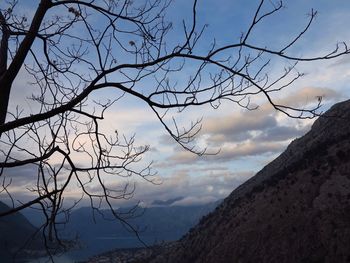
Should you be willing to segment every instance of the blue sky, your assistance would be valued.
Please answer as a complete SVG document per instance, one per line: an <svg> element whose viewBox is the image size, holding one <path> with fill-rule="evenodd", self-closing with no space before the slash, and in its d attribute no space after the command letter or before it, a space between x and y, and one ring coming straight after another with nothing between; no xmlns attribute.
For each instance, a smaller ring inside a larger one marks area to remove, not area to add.
<svg viewBox="0 0 350 263"><path fill-rule="evenodd" d="M233 189L253 175L265 165L283 151L290 141L304 134L310 128L312 121L293 120L273 110L263 98L256 98L253 102L260 106L258 110L249 112L230 103L223 103L219 109L215 110L207 106L187 109L180 114L172 113L178 122L186 126L193 120L203 117L203 127L196 144L213 152L220 151L217 155L199 157L183 150L166 132L147 105L137 99L125 96L106 113L106 120L100 124L108 134L117 129L128 136L136 134L136 143L150 145L151 150L144 158L144 163L154 160L154 167L158 174L156 180L160 185L153 185L139 178L127 179L136 182L137 189L134 198L130 201L119 201L116 205L123 205L138 201L150 206L154 200L165 200L177 197L184 197L175 204L205 203L226 197ZM346 41L349 45L350 33L347 27L350 2L346 0L294 0L285 2L285 8L276 14L268 18L252 32L251 43L273 48L289 41L302 30L307 21L311 8L318 11L317 19L302 40L289 50L291 55L311 56L326 53L334 48L337 42ZM275 96L289 105L305 106L316 101L316 96L321 95L325 97L323 111L333 103L350 97L350 89L348 85L350 74L350 59L348 55L334 60L308 63L301 63L298 68L308 74L297 82ZM199 52L207 50L214 38L219 45L238 41L241 33L248 27L259 1L229 0L199 0L198 5L198 25L208 25L198 48ZM168 11L168 19L173 21L174 32L170 34L168 41L179 41L182 36L180 32L182 19L188 21L191 13L191 0L175 0ZM22 86L27 85L26 73L21 73L16 81L15 87L12 93L12 109L18 104L28 106L27 110L32 110L30 101L25 98L31 94L30 90L23 92ZM286 65L277 59L272 61L270 71L271 77L279 73ZM175 76L179 82L188 78L188 73L194 65L188 64L185 69ZM119 95L115 90L107 90L94 95L103 99L110 98ZM28 6L23 9L29 14L35 7L37 1L21 1ZM145 82L142 88L152 88L153 82ZM76 197L76 189L72 188L69 194L70 198ZM18 191L19 195L27 182L23 180ZM119 179L110 182L111 185L120 185ZM28 173L28 168L23 173Z"/></svg>
<svg viewBox="0 0 350 263"><path fill-rule="evenodd" d="M186 197L177 204L199 203L224 197L282 152L291 140L301 136L309 129L313 120L293 120L275 112L262 101L260 110L253 112L247 112L231 104L225 104L218 110L191 108L178 118L189 120L204 116L203 129L199 142L209 146L210 150L222 149L220 153L214 156L199 157L184 151L175 143L152 117L147 116L148 121L134 119L133 124L138 138L146 143L150 143L153 150L150 157L153 161L163 182L161 186L146 185L141 182L136 197L149 203L156 198L164 200L171 197L182 196ZM265 24L254 32L254 42L270 46L278 45L287 41L305 25L311 8L318 10L317 19L298 47L292 50L293 53L312 56L332 49L338 41L347 41L350 37L346 24L350 3L346 1L286 1L286 6L279 14L267 20ZM300 105L313 101L317 95L325 95L324 110L335 102L349 97L349 89L347 83L349 78L348 59L344 57L333 61L301 64L300 68L308 74L294 85L278 95L290 103L300 102ZM238 39L241 33L250 23L257 1L224 1L219 5L218 1L199 1L198 15L200 23L209 25L205 39L216 38L217 42L225 43L233 39ZM189 1L177 1L182 10L187 9ZM135 100L135 113L145 108ZM125 99L125 105L133 105L133 100ZM285 66L276 62L274 69Z"/></svg>

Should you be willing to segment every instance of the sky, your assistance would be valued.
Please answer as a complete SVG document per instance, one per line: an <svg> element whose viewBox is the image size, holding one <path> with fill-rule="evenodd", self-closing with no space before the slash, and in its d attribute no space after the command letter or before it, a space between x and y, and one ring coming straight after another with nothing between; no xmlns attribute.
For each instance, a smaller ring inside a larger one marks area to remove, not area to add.
<svg viewBox="0 0 350 263"><path fill-rule="evenodd" d="M206 106L187 108L184 112L174 115L180 124L187 125L199 118L203 118L201 131L196 141L198 147L207 147L209 153L218 153L214 155L197 156L185 150L172 139L146 104L130 96L125 96L107 111L100 127L108 133L113 133L116 129L127 136L135 135L137 145L150 145L150 151L144 156L143 164L153 161L157 184L153 184L139 178L129 178L128 181L136 184L136 191L132 200L121 200L115 203L116 206L129 205L138 201L148 207L156 200L164 201L174 199L173 205L203 204L225 198L234 189L252 176L282 152L292 140L301 136L309 130L314 120L295 120L277 112L262 98L255 98L254 103L260 107L252 112L239 107L235 104L224 102L217 110ZM288 0L281 11L267 19L252 32L251 42L273 48L289 41L302 30L307 21L311 8L318 11L317 17L310 29L290 51L292 55L315 56L326 53L334 48L336 43L350 40L350 32L347 27L350 2L346 0ZM350 90L348 83L350 76L350 56L345 56L332 60L298 64L298 70L307 73L304 77L275 96L278 100L289 105L304 107L317 101L317 96L324 96L324 101L321 110L324 111L336 102L350 98ZM206 50L214 39L220 46L239 39L241 32L245 32L249 26L259 1L229 0L199 0L198 5L198 25L207 25L199 49ZM167 18L173 22L173 32L169 37L169 41L177 41L182 24L181 19L188 20L191 13L191 0L176 0L169 8ZM15 86L11 96L11 106L13 110L17 104L26 106L27 110L36 111L28 98L31 94L30 90L23 91L23 87L29 84L25 73L21 72L16 80ZM28 175L35 171L35 167L27 166L7 172L15 174L18 179L17 195L26 198L28 191L24 190L30 180ZM271 64L269 75L273 76L282 70L286 65L278 59ZM27 6L23 8L29 14L34 12L37 1L21 1ZM118 95L113 91L107 90L94 95L103 98L109 98ZM184 70L176 75L179 81L188 78L188 71ZM70 191L68 197L73 199L78 195L74 186ZM110 180L111 185L119 186L122 178ZM2 7L5 1L0 1ZM191 64L186 66L191 69ZM79 162L88 161L83 159Z"/></svg>

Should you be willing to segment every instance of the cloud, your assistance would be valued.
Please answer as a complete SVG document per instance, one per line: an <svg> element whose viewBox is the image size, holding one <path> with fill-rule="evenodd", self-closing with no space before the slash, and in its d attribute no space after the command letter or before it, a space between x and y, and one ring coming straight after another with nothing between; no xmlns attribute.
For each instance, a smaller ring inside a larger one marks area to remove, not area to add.
<svg viewBox="0 0 350 263"><path fill-rule="evenodd" d="M334 62L327 67L331 68L334 67L338 67L347 66L348 67L350 63L350 57L348 56L344 56Z"/></svg>
<svg viewBox="0 0 350 263"><path fill-rule="evenodd" d="M203 129L205 133L216 134L222 134L232 136L239 134L246 133L247 131L260 130L276 125L276 121L274 117L269 115L260 117L261 113L259 112L247 111L241 114L236 114L230 115L220 118L213 118L208 120L204 125L205 125Z"/></svg>
<svg viewBox="0 0 350 263"><path fill-rule="evenodd" d="M263 142L247 141L242 143L230 145L225 145L221 148L219 153L215 155L210 155L198 156L192 153L183 150L179 152L174 153L169 159L170 162L169 166L184 164L190 165L196 162L204 163L209 162L227 162L248 157L256 156L257 155L272 154L280 152L286 148L286 144L279 142Z"/></svg>
<svg viewBox="0 0 350 263"><path fill-rule="evenodd" d="M190 197L183 198L183 199L173 203L172 205L175 206L182 206L197 205L201 205L214 202L218 200L218 199L213 196L206 196L202 197L188 196Z"/></svg>
<svg viewBox="0 0 350 263"><path fill-rule="evenodd" d="M225 198L230 193L243 182L252 176L254 172L253 171L235 172L230 171L228 168L210 169L210 166L203 170L203 167L191 167L191 169L175 169L170 176L164 177L161 185L155 185L139 180L136 185L136 189L134 196L131 200L113 200L116 207L121 206L126 206L134 204L139 200L141 201L144 206L148 206L159 205L159 201L154 200L161 200L161 203L166 203L170 205L178 205L201 204L210 202Z"/></svg>
<svg viewBox="0 0 350 263"><path fill-rule="evenodd" d="M182 197L177 197L165 200L154 200L151 204L151 206L169 206L184 199L185 199L185 198L181 196Z"/></svg>
<svg viewBox="0 0 350 263"><path fill-rule="evenodd" d="M195 154L185 150L181 149L181 150L175 152L167 161L167 166L177 164L192 164L197 161L203 161L203 159L199 156Z"/></svg>
<svg viewBox="0 0 350 263"><path fill-rule="evenodd" d="M172 204L174 205L202 204L215 201L224 198L243 182L253 175L253 172L240 172L235 173L228 170L220 171L214 171L209 168L205 172L196 170L196 169L175 171L183 174L185 173L189 175L184 181L176 180L177 181L170 180L170 182L166 181L164 183L161 187L172 189L174 182L178 186L175 191L177 194L181 194L184 198ZM168 194L172 194L173 190L168 192Z"/></svg>
<svg viewBox="0 0 350 263"><path fill-rule="evenodd" d="M254 111L236 111L230 114L222 115L206 119L202 131L205 143L211 147L220 147L220 154L200 157L182 149L178 146L173 147L171 155L163 161L159 169L181 168L165 179L159 190L155 189L144 195L144 189L140 195L150 200L155 197L161 200L168 200L169 194L175 197L183 196L184 198L172 204L176 205L199 204L227 196L233 189L253 175L253 171L248 175L243 173L239 163L251 163L251 169L254 170L253 159L257 162L264 156L268 159L283 151L292 140L303 135L309 130L311 122L281 117L281 113L277 112L266 102ZM306 87L284 97L277 99L278 103L282 103L301 107L317 101L317 96L325 96L326 101L333 100L339 98L339 93L327 88ZM168 142L168 138L162 138L163 143ZM235 170L230 171L231 167L234 162Z"/></svg>
<svg viewBox="0 0 350 263"><path fill-rule="evenodd" d="M264 130L270 127L278 125L274 116L269 115L260 117L261 112L254 113L248 110L247 112L224 117L220 119L209 119L204 126L203 132L210 135L208 141L211 144L218 145L222 143L229 142L237 142L244 141L248 139L252 138L252 132L257 131Z"/></svg>
<svg viewBox="0 0 350 263"><path fill-rule="evenodd" d="M219 154L212 156L199 156L184 150L177 146L173 148L172 154L157 167L161 168L177 165L191 165L195 163L216 162L228 162L244 158L261 155L273 155L282 151L290 141L305 134L311 127L311 122L288 118L284 115L278 112L268 103L264 103L255 110L251 111L247 110L236 111L226 115L207 118L203 123L202 140L209 149L220 149ZM326 101L338 99L340 94L328 88L305 87L282 98L276 98L276 103L297 107L309 107L314 103L318 102L318 96L324 96ZM167 142L163 137L162 142Z"/></svg>
<svg viewBox="0 0 350 263"><path fill-rule="evenodd" d="M280 152L285 148L289 141L306 132L310 123L304 125L297 121L288 119L283 121L268 103L261 105L257 111L236 111L230 114L220 115L206 119L203 128L203 141L212 148L220 147L221 151L218 155L200 157L184 150L175 143L169 135L158 136L159 144L154 154L163 160L157 167L161 176L164 172L162 184L158 186L134 178L128 178L130 184L136 181L136 189L135 198L129 201L119 200L115 201L118 206L135 203L135 200L140 200L150 205L156 200L167 201L181 196L183 199L172 202L176 204L201 203L216 199L223 198L254 173L252 172L248 175L243 172L231 172L229 166L234 161L243 161L247 163L257 156L266 156L267 158ZM23 198L27 198L24 189L34 183L38 172L35 166L25 166L15 169L8 170L8 178L14 178L15 193L22 194ZM331 89L307 87L280 100L284 103L294 102L301 103L304 98L316 99L316 95L326 95L326 98L335 98L339 95ZM122 111L115 115L110 116L115 124L120 120L122 124L129 121L134 128L143 122L138 117L142 113L137 109L133 111ZM112 189L121 189L125 181L119 177L107 182ZM71 199L80 196L77 189L72 189L66 196ZM149 116L144 121L148 124L154 124L153 117ZM89 190L98 192L98 187L92 184ZM239 171L242 167L237 167L234 171ZM253 163L251 170L255 170Z"/></svg>
<svg viewBox="0 0 350 263"><path fill-rule="evenodd" d="M27 164L29 165L20 166L13 168L5 168L3 172L3 176L7 178L12 180L12 185L16 185L16 186L24 188L29 185L34 186L33 183L36 183L38 172L38 168L36 165L32 164Z"/></svg>
<svg viewBox="0 0 350 263"><path fill-rule="evenodd" d="M340 93L332 89L323 87L313 87L307 86L285 96L286 97L276 99L276 103L278 104L302 108L312 107L312 105L316 106L318 101L318 97L321 96L325 100L338 100L342 97ZM264 107L268 106L266 103Z"/></svg>
<svg viewBox="0 0 350 263"><path fill-rule="evenodd" d="M307 126L300 128L295 127L291 126L277 126L269 128L264 131L254 138L255 143L256 142L271 141L282 141L289 140L293 138L299 137L303 135L309 130L310 126L308 124Z"/></svg>
<svg viewBox="0 0 350 263"><path fill-rule="evenodd" d="M222 149L221 154L216 155L212 156L207 156L208 160L214 159L216 161L229 161L234 159L243 158L248 156L252 156L265 154L270 153L275 153L279 152L285 148L285 144L277 142L269 142L257 143L253 141L249 141L235 145L225 146Z"/></svg>

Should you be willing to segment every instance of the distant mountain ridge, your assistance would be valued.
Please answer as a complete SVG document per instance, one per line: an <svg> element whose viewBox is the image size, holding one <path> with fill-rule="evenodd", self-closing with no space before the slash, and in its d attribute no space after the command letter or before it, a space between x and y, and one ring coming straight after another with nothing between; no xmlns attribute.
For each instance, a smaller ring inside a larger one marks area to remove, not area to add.
<svg viewBox="0 0 350 263"><path fill-rule="evenodd" d="M288 147L285 152L265 167L252 178L232 192L216 210L205 217L178 242L154 258L149 258L143 262L181 262L185 263L206 262L220 263L235 262L267 262L271 263L318 262L350 262L350 100L335 105L314 123L311 130L304 136L292 142Z"/></svg>
<svg viewBox="0 0 350 263"><path fill-rule="evenodd" d="M129 230L118 221L114 219L109 210L102 210L103 218L100 214L96 213L94 219L92 216L92 211L90 207L83 207L73 211L68 222L61 234L68 239L73 239L77 237L81 247L81 249L69 252L70 257L81 260L110 250L139 247L143 247L143 245L134 233ZM127 220L138 232L142 241L150 246L167 241L173 241L180 238L192 227L199 222L200 218L213 210L221 201L216 202L204 205L180 206L167 206L166 204L175 202L178 198L168 201L160 202L156 202L159 206L144 208L139 207L135 213L136 217ZM118 211L123 213L129 209L123 208Z"/></svg>

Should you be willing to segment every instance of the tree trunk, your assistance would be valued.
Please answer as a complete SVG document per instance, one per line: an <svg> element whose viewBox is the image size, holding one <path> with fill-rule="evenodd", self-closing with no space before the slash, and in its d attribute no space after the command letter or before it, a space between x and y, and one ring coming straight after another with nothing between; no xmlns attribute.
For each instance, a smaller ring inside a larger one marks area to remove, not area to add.
<svg viewBox="0 0 350 263"><path fill-rule="evenodd" d="M28 32L19 47L9 66L7 68L8 39L11 33L6 23L6 20L1 12L0 19L0 24L2 28L2 35L0 51L0 109L0 126L5 123L9 101L12 84L22 66L29 51L36 37L43 19L47 11L51 7L52 3L51 0L41 0L38 9L37 9Z"/></svg>
<svg viewBox="0 0 350 263"><path fill-rule="evenodd" d="M2 35L0 47L0 125L4 124L5 122L8 104L11 86L5 83L6 81L4 77L7 69L7 59L8 49L9 31L4 17L2 13L0 11L0 19L1 31Z"/></svg>

